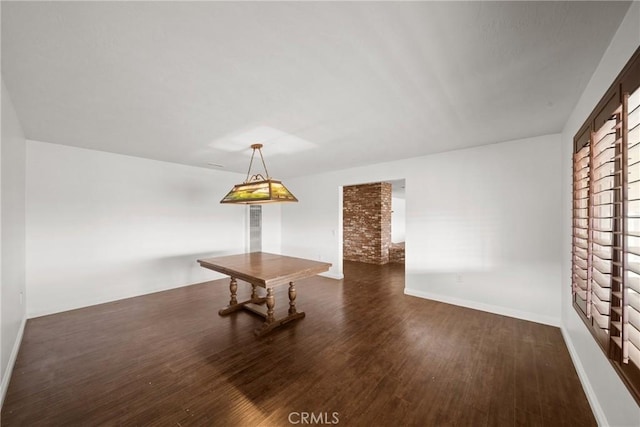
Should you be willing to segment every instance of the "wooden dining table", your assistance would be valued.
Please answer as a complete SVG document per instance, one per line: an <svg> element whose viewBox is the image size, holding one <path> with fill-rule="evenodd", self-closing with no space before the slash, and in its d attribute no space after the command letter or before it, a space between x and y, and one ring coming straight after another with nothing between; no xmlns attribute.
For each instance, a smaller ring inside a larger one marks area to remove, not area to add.
<svg viewBox="0 0 640 427"><path fill-rule="evenodd" d="M197 262L203 267L230 276L230 300L227 306L219 310L219 315L224 316L239 310L246 310L261 316L265 319L264 324L253 332L258 336L264 335L278 327L295 320L305 317L305 312L297 311L296 304L297 291L293 282L310 277L329 270L332 264L311 260L262 252L254 252L235 255L198 259ZM274 316L275 300L273 287L288 284L289 307L287 316L279 318ZM237 302L238 279L250 284L252 288L251 296L247 301ZM259 295L258 288L265 288L267 293L263 296Z"/></svg>

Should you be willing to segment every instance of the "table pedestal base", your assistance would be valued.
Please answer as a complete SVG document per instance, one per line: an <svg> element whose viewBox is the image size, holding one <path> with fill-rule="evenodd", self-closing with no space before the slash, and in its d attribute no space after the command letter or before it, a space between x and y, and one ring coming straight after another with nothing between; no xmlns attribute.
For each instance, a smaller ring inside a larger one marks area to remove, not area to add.
<svg viewBox="0 0 640 427"><path fill-rule="evenodd" d="M292 321L304 318L306 314L303 312L299 312L279 319L276 319L271 322L266 321L261 327L254 330L254 334L257 336L261 336L270 332L274 329ZM262 314L261 312L257 314Z"/></svg>
<svg viewBox="0 0 640 427"><path fill-rule="evenodd" d="M224 316L239 310L243 309L259 315L265 319L264 324L259 328L253 331L256 336L261 336L268 333L276 328L285 324L305 317L305 312L297 312L295 302L297 294L293 281L289 283L289 308L288 315L282 318L276 319L274 316L275 298L273 294L273 288L267 288L267 295L264 297L258 297L256 286L252 284L252 294L250 299L242 302L237 302L237 283L236 279L232 277L230 283L230 292L231 296L229 305L222 309L218 312L220 316ZM266 303L266 310L263 308Z"/></svg>

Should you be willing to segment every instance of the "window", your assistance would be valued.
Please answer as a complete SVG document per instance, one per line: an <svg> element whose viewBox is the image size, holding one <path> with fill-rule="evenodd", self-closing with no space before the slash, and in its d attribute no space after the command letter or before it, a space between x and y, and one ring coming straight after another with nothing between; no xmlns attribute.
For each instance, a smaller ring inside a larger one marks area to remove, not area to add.
<svg viewBox="0 0 640 427"><path fill-rule="evenodd" d="M640 49L638 49L574 138L573 173L573 224L572 279L573 305L636 400L640 404Z"/></svg>

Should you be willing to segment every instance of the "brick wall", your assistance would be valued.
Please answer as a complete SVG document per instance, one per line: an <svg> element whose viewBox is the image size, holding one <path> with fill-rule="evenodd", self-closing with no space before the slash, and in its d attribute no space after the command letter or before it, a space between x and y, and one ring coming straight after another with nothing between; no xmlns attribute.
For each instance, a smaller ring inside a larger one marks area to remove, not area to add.
<svg viewBox="0 0 640 427"><path fill-rule="evenodd" d="M343 259L351 261L356 261L375 264L385 264L389 262L389 248L391 244L391 216L392 186L388 183L375 183L350 186L344 186L343 191Z"/></svg>
<svg viewBox="0 0 640 427"><path fill-rule="evenodd" d="M392 243L389 250L389 262L393 263L397 263L404 264L405 262L405 243Z"/></svg>

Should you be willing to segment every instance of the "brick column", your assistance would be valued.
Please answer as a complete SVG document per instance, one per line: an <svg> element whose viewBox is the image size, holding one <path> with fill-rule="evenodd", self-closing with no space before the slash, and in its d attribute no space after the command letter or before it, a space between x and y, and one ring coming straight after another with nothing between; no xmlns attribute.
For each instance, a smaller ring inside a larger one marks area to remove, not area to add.
<svg viewBox="0 0 640 427"><path fill-rule="evenodd" d="M389 250L391 243L391 214L392 186L388 183L375 183L350 186L344 186L343 191L343 233L344 243L343 256L345 260L355 261L376 264L385 264L389 262Z"/></svg>

